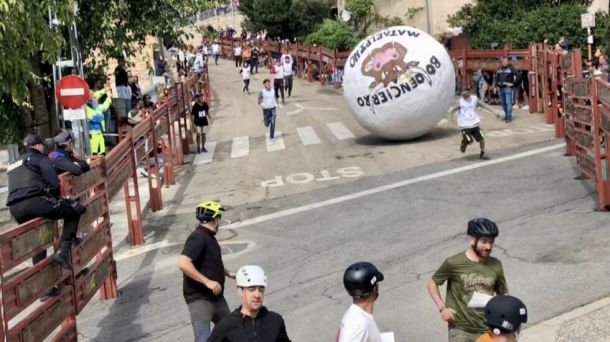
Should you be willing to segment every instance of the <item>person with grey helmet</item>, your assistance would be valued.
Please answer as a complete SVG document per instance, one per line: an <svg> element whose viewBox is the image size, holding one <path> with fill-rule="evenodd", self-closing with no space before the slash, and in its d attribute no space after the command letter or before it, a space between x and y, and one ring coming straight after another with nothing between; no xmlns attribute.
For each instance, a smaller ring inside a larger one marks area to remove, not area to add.
<svg viewBox="0 0 610 342"><path fill-rule="evenodd" d="M468 240L468 247L466 251L447 258L427 283L427 290L438 309L442 320L448 323L449 342L474 342L480 335L488 330L484 320L484 306L491 296L507 294L508 290L501 261L490 256L495 240L499 233L497 225L492 221L486 218L476 218L469 221L467 230ZM438 287L447 281L446 299L442 298Z"/></svg>
<svg viewBox="0 0 610 342"><path fill-rule="evenodd" d="M267 278L264 271L260 266L254 265L245 265L238 270L236 277L237 293L241 300L241 305L231 313L231 315L221 320L219 324L215 326L209 338L209 342L248 342L252 341L271 342L290 342L286 329L284 321L281 315L267 309L263 304L264 295L267 284Z"/></svg>
<svg viewBox="0 0 610 342"><path fill-rule="evenodd" d="M374 304L379 295L379 282L384 281L384 276L372 263L366 262L358 262L349 266L344 273L343 281L344 286L348 293L353 299L353 303L343 315L337 335L336 342L382 342L382 337L373 315Z"/></svg>
<svg viewBox="0 0 610 342"><path fill-rule="evenodd" d="M486 304L485 311L485 321L490 331L480 336L475 342L512 342L516 341L520 333L523 324L527 323L528 316L526 306L519 298L507 295L502 296L497 296L493 298Z"/></svg>

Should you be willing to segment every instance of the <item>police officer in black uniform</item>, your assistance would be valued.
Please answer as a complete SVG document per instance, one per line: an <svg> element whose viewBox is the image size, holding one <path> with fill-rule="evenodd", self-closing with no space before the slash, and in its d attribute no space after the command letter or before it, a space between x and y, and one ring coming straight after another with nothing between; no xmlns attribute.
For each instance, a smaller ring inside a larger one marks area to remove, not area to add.
<svg viewBox="0 0 610 342"><path fill-rule="evenodd" d="M71 269L68 254L71 244L71 239L75 234L80 217L85 209L76 202L70 202L59 198L59 179L50 159L44 153L44 140L38 135L28 135L24 140L24 150L16 162L10 165L8 169L8 179L9 193L6 205L19 224L38 217L43 217L55 220L64 218L61 247L60 251L52 256L52 259L66 269ZM32 262L36 263L42 260L35 257Z"/></svg>

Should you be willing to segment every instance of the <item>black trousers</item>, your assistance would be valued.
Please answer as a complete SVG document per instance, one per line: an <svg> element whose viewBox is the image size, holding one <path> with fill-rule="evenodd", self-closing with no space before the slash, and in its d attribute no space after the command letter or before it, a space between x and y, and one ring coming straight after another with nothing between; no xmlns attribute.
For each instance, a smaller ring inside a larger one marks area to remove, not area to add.
<svg viewBox="0 0 610 342"><path fill-rule="evenodd" d="M241 67L242 63L242 57L240 56L234 56L235 64L235 66L236 68Z"/></svg>
<svg viewBox="0 0 610 342"><path fill-rule="evenodd" d="M40 197L31 197L16 203L10 206L9 211L20 225L21 224L38 217L42 217L55 220L60 219L64 219L64 224L61 241L69 241L75 238L80 216L71 206L64 202L51 199L47 199ZM33 257L34 264L42 260L46 257L46 250Z"/></svg>
<svg viewBox="0 0 610 342"><path fill-rule="evenodd" d="M276 101L277 101L281 93L281 98L283 103L284 101L284 90L283 79L274 79L274 89Z"/></svg>

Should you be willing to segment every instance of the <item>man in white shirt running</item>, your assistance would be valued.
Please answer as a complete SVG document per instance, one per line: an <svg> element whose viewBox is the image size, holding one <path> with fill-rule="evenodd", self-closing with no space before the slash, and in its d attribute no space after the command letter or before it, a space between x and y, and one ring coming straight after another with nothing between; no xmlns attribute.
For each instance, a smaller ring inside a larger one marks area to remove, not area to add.
<svg viewBox="0 0 610 342"><path fill-rule="evenodd" d="M234 54L235 66L236 70L240 70L239 69L242 65L242 49L240 45L238 43L234 48Z"/></svg>
<svg viewBox="0 0 610 342"><path fill-rule="evenodd" d="M275 141L274 134L275 128L276 114L276 110L277 104L275 94L271 87L269 79L264 79L263 82L264 88L259 92L258 99L258 104L262 107L263 111L263 118L265 127L270 127L269 137L273 141Z"/></svg>
<svg viewBox="0 0 610 342"><path fill-rule="evenodd" d="M284 88L287 93L288 97L290 100L293 86L293 58L289 53L288 49L284 49L283 53L280 59L281 63L283 67L284 81Z"/></svg>
<svg viewBox="0 0 610 342"><path fill-rule="evenodd" d="M215 65L218 65L218 60L220 53L220 46L217 41L214 41L214 42L211 47L212 53L214 59Z"/></svg>
<svg viewBox="0 0 610 342"><path fill-rule="evenodd" d="M479 102L479 99L475 96L471 95L468 89L462 90L462 95L459 99L459 104L449 109L450 114L458 110L457 119L457 124L462 132L462 141L460 147L460 152L465 153L467 146L475 140L480 143L480 159L485 160L489 160L484 151L485 147L484 134L482 130L479 126L481 121L477 111L477 107L480 106L500 118L501 115L495 111L489 106L483 102Z"/></svg>
<svg viewBox="0 0 610 342"><path fill-rule="evenodd" d="M382 342L381 334L373 316L373 306L379 295L379 282L383 281L384 277L382 273L372 264L368 262L358 262L349 266L345 272L343 278L344 286L349 294L353 299L353 303L343 315L336 339L336 342Z"/></svg>

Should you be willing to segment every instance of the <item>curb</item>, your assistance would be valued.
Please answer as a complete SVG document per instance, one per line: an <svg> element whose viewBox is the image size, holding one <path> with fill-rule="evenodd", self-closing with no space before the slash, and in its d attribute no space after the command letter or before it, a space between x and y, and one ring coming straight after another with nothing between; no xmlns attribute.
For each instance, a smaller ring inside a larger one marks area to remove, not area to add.
<svg viewBox="0 0 610 342"><path fill-rule="evenodd" d="M599 309L610 305L610 297L606 297L558 316L525 329L521 338L520 337L520 342L555 342L558 337L558 333L560 328L563 323L579 318ZM587 333L583 331L583 336Z"/></svg>

